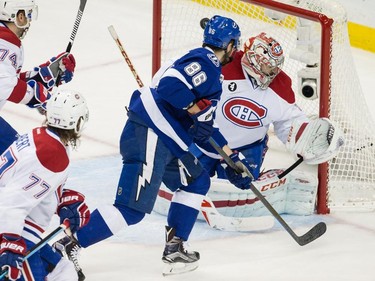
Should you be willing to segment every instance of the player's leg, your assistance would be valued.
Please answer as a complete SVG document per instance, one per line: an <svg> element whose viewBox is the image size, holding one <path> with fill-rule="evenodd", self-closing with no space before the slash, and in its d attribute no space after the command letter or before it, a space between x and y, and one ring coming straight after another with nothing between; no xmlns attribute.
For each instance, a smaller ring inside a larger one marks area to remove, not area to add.
<svg viewBox="0 0 375 281"><path fill-rule="evenodd" d="M183 167L179 169L181 174L180 177L185 179L179 189L175 191L171 201L168 216L168 226L166 226L166 245L164 250L162 260L169 265L164 271L164 274L171 274L183 271L183 272L193 270L198 267L197 263L200 257L199 253L195 251L189 251L185 248L184 244L188 239L198 215L202 201L208 190L210 185L210 177L199 161L191 154L187 153L178 160L176 159L168 165L167 172L171 172L171 165Z"/></svg>
<svg viewBox="0 0 375 281"><path fill-rule="evenodd" d="M36 252L25 261L24 260L22 271L22 277L18 280L23 281L33 280L36 281L45 281L45 277L47 276L51 269L45 262L42 258L41 254L43 250L39 250L41 251ZM25 239L26 244L28 249L30 249L36 244L29 240ZM61 259L57 253L54 254L57 255L57 260ZM55 260L51 260L51 263L57 262L59 262ZM74 270L75 277L77 276ZM49 244L48 247L50 247Z"/></svg>
<svg viewBox="0 0 375 281"><path fill-rule="evenodd" d="M66 281L81 280L85 280L83 279L78 279L77 274L77 273L72 262L63 256L51 272L46 276L45 281Z"/></svg>
<svg viewBox="0 0 375 281"><path fill-rule="evenodd" d="M83 228L79 230L76 235L82 247L86 247L103 240L113 235L125 227L135 224L141 221L146 214L152 211L160 185L166 164L172 157L171 153L160 140L155 133L146 127L132 121L128 120L122 134L120 142L120 149L123 159L123 166L118 185L115 202L113 206L106 206L100 207L94 210L91 215L90 222Z"/></svg>
<svg viewBox="0 0 375 281"><path fill-rule="evenodd" d="M72 262L68 260L68 258L63 257L62 258L60 254L53 250L51 246L47 244L40 251L40 256L44 267L48 274L43 280L48 281L65 281L80 280L84 280L84 278L78 276L74 266Z"/></svg>

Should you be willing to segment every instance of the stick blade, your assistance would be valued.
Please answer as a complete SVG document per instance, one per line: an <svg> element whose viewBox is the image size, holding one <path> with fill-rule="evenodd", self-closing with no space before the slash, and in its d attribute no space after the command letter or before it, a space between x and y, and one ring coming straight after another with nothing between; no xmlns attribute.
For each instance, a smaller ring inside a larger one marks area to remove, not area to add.
<svg viewBox="0 0 375 281"><path fill-rule="evenodd" d="M324 222L320 222L311 229L306 233L303 235L299 237L298 236L297 243L301 246L303 246L315 240L321 236L326 232L327 228L326 224Z"/></svg>

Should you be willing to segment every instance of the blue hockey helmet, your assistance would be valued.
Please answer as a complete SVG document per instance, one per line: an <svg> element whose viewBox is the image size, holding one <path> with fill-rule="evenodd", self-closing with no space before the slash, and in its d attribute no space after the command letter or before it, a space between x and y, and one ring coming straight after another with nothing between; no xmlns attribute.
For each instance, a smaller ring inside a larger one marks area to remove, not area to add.
<svg viewBox="0 0 375 281"><path fill-rule="evenodd" d="M234 45L238 50L240 47L240 38L241 34L240 29L236 22L229 18L223 17L224 16L215 15L208 21L204 29L204 34L203 43L220 48L221 49L226 49L230 42L234 39Z"/></svg>

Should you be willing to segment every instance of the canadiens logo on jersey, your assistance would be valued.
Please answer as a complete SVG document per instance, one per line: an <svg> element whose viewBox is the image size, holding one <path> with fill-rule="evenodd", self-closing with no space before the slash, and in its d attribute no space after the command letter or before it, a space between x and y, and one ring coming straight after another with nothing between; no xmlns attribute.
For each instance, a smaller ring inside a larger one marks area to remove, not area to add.
<svg viewBox="0 0 375 281"><path fill-rule="evenodd" d="M267 108L264 107L255 102L250 99L240 98L241 97L236 97L226 101L223 105L222 109L224 117L231 122L236 125L245 128L253 129L263 126L263 120L267 115Z"/></svg>

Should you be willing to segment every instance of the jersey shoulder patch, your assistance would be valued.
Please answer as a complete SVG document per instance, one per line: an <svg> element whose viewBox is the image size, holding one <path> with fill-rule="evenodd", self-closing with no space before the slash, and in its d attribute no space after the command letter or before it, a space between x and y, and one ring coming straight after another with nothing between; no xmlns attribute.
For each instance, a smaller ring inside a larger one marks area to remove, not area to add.
<svg viewBox="0 0 375 281"><path fill-rule="evenodd" d="M40 163L47 169L53 172L62 172L68 167L69 163L69 158L66 149L63 144L56 139L48 133L46 128L41 127L33 129L33 136L36 149L36 155Z"/></svg>
<svg viewBox="0 0 375 281"><path fill-rule="evenodd" d="M243 51L237 51L235 55L232 62L226 65L222 68L222 74L224 75L224 79L227 80L240 80L245 79L245 78L241 63L241 59L243 55Z"/></svg>
<svg viewBox="0 0 375 281"><path fill-rule="evenodd" d="M0 27L0 39L4 40L10 43L19 47L21 46L21 42L19 38L9 29L5 27Z"/></svg>
<svg viewBox="0 0 375 281"><path fill-rule="evenodd" d="M295 103L295 94L293 90L292 89L292 83L291 79L285 72L281 71L275 78L269 86L274 92L284 100L289 103L291 104Z"/></svg>

